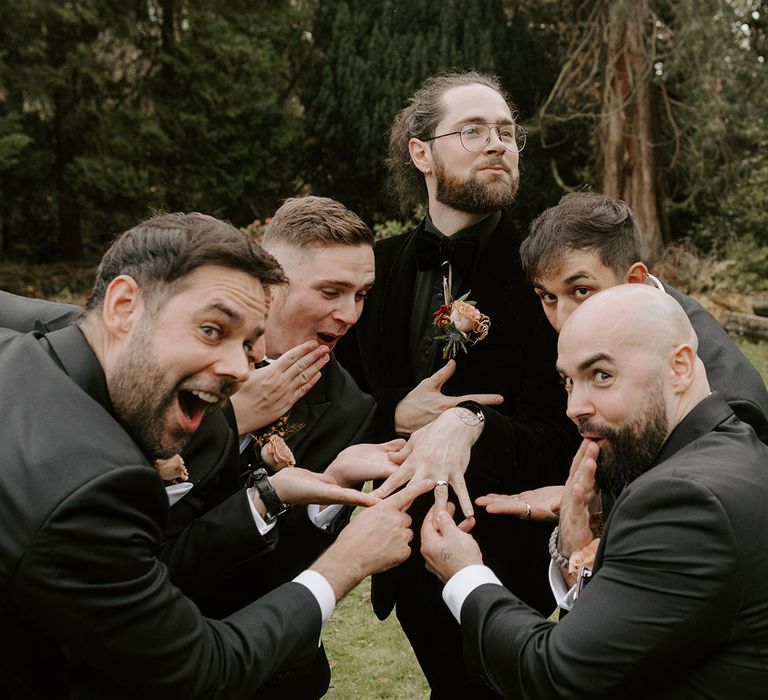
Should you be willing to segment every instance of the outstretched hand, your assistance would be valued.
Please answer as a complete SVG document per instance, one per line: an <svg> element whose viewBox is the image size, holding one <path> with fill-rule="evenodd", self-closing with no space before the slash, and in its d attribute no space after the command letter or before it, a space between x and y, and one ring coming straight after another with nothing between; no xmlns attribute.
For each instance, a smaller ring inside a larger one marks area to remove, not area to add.
<svg viewBox="0 0 768 700"><path fill-rule="evenodd" d="M470 459L471 448L482 432L483 424L469 409L455 407L444 411L436 420L413 433L403 449L392 456L398 461L402 460L401 466L372 493L384 498L410 480L430 479L435 482L445 482L453 488L465 517L472 518L474 513L471 500L465 484L464 475ZM434 493L439 510L444 510L447 502L447 488L437 488Z"/></svg>
<svg viewBox="0 0 768 700"><path fill-rule="evenodd" d="M474 501L477 505L485 508L488 513L495 514L512 515L524 519L529 519L539 521L552 521L557 522L561 499L564 489L563 485L547 486L510 495L498 494L489 494L479 497Z"/></svg>
<svg viewBox="0 0 768 700"><path fill-rule="evenodd" d="M316 504L325 505L336 504L360 506L371 506L381 499L369 493L364 493L352 488L347 488L337 483L332 476L295 467L285 467L270 477L270 482L281 501L286 504Z"/></svg>
<svg viewBox="0 0 768 700"><path fill-rule="evenodd" d="M328 348L312 340L297 346L283 353L278 359L266 366L252 370L248 379L231 398L236 417L239 433L243 435L268 425L282 416L303 396L315 385L321 376L320 371L329 360Z"/></svg>
<svg viewBox="0 0 768 700"><path fill-rule="evenodd" d="M398 434L409 435L434 420L446 410L455 406L464 401L472 401L485 405L497 405L503 403L503 396L496 394L470 394L459 396L447 396L442 393L442 387L454 373L456 368L456 361L451 359L440 369L432 375L423 380L399 402L395 410L395 429Z"/></svg>
<svg viewBox="0 0 768 700"><path fill-rule="evenodd" d="M343 486L351 487L370 480L386 479L399 468L400 463L395 456L405 446L405 439L395 439L388 442L377 444L364 443L350 446L341 451L336 458L325 471L326 475L332 476L336 482Z"/></svg>
<svg viewBox="0 0 768 700"><path fill-rule="evenodd" d="M406 560L410 554L410 543L413 537L410 517L406 512L416 498L434 487L434 481L413 481L405 488L373 506L356 514L347 527L342 530L337 540L310 568L323 575L332 587L338 601L368 575L386 570Z"/></svg>

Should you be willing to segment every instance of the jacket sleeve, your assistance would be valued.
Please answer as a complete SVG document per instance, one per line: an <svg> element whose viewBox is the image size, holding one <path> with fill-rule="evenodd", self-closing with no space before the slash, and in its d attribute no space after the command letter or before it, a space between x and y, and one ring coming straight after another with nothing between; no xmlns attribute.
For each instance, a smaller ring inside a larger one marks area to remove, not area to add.
<svg viewBox="0 0 768 700"><path fill-rule="evenodd" d="M167 569L153 554L162 536L162 522L168 507L154 473L146 468L125 467L94 478L63 499L36 534L14 576L10 602L14 610L46 634L62 643L71 662L79 660L95 668L94 677L105 677L109 683L141 698L249 698L268 678L285 668L289 662L307 663L316 652L321 625L320 607L307 588L291 582L219 622L204 618L196 606L171 583Z"/></svg>
<svg viewBox="0 0 768 700"><path fill-rule="evenodd" d="M570 613L558 624L545 620L500 586L483 585L471 593L460 610L466 660L471 673L479 674L506 698L533 698L659 697L652 685L672 683L683 671L724 644L730 632L739 605L738 580L741 575L734 567L736 538L724 506L706 487L682 478L657 479L621 501L613 513L601 545L602 563Z"/></svg>

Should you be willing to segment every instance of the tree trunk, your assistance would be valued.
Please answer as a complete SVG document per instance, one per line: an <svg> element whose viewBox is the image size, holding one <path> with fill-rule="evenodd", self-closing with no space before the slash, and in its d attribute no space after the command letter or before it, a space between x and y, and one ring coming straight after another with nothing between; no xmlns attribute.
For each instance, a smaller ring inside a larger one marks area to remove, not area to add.
<svg viewBox="0 0 768 700"><path fill-rule="evenodd" d="M657 94L652 81L654 68L652 47L654 27L647 0L615 0L606 3L606 36L602 106L600 129L602 151L598 160L598 181L603 194L624 200L634 211L643 235L644 258L651 264L656 260L669 240L669 228L666 207L666 185L663 171L657 165Z"/></svg>
<svg viewBox="0 0 768 700"><path fill-rule="evenodd" d="M68 261L82 259L83 253L80 208L76 202L72 186L67 177L67 166L74 160L73 151L64 127L64 123L71 109L73 98L62 89L56 91L54 98L55 172L58 212L58 257Z"/></svg>

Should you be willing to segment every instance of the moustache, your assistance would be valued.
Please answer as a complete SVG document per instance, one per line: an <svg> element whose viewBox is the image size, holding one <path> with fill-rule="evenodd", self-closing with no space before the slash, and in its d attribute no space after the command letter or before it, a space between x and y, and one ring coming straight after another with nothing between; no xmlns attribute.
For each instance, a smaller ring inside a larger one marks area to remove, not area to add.
<svg viewBox="0 0 768 700"><path fill-rule="evenodd" d="M509 173L511 168L507 165L502 158L493 158L485 161L477 165L476 169L481 170L486 168L497 167L501 167L505 172Z"/></svg>

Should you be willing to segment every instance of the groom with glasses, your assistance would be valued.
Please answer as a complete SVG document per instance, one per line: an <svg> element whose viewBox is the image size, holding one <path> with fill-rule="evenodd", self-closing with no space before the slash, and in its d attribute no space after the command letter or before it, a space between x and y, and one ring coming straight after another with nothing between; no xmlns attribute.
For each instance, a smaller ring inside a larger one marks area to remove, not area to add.
<svg viewBox="0 0 768 700"><path fill-rule="evenodd" d="M485 512L474 512L473 498L510 484L544 484L550 475L566 476L578 435L564 417L565 397L555 372L556 338L519 266L519 234L504 211L513 204L519 183L519 157L526 137L497 78L473 72L454 72L430 77L414 94L393 123L389 147L389 171L405 215L426 202L427 214L415 231L379 242L375 247L376 281L359 322L337 347L336 355L362 387L377 397L377 439L420 433L406 447L406 462L381 486L384 494L413 477L429 474L439 486L414 504L411 513L416 527L435 500L444 507L448 496L457 502L457 519L463 519L503 582L528 604L548 615L555 607L545 574L547 529L527 521L487 517ZM377 615L383 619L394 609L432 689L432 698L496 698L488 688L470 683L464 670L459 626L442 604L440 583L427 572L415 542L410 559L387 576L374 576L372 602ZM490 407L464 400L467 394L491 395Z"/></svg>

